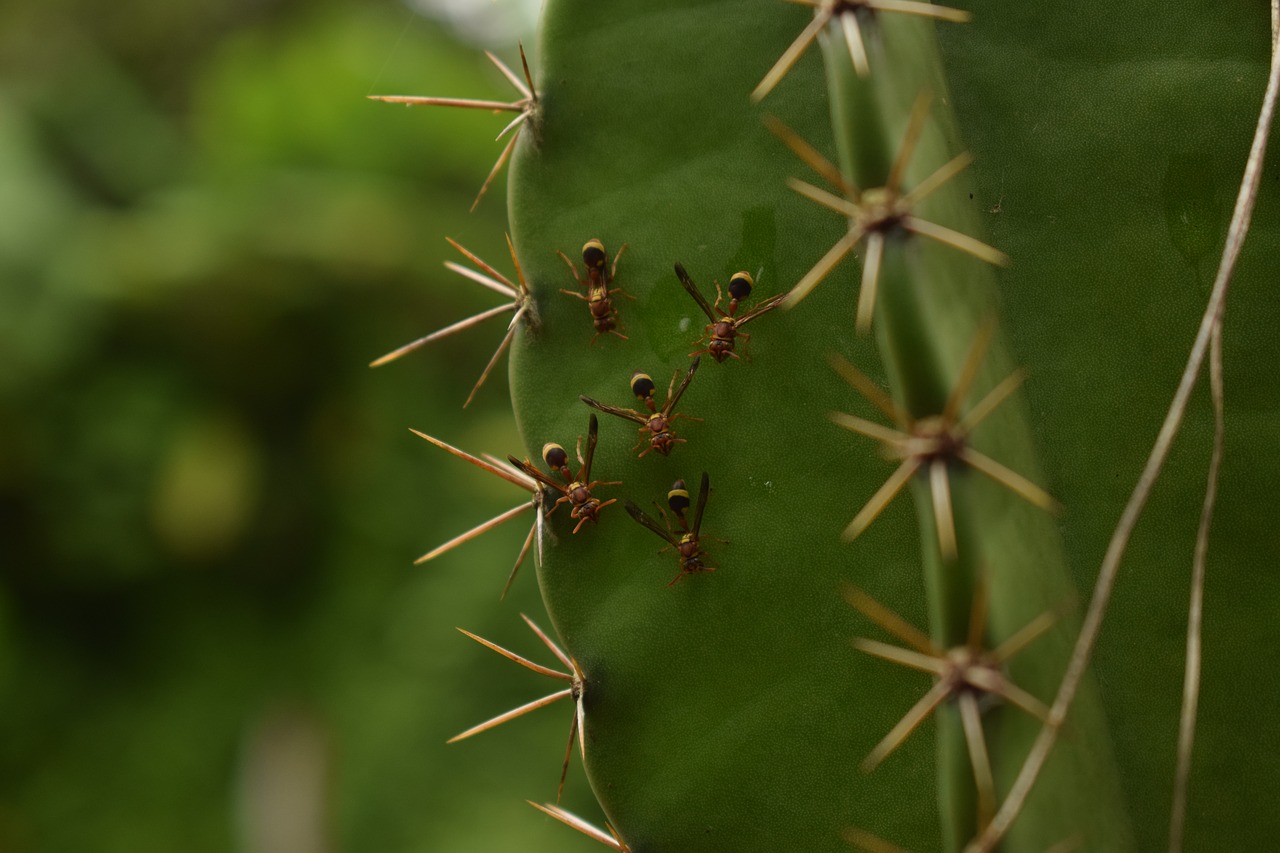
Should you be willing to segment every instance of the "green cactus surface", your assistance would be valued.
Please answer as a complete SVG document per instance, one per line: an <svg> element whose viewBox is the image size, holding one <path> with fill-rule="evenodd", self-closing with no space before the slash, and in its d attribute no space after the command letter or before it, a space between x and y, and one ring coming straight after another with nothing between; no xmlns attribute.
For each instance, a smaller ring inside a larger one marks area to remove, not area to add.
<svg viewBox="0 0 1280 853"><path fill-rule="evenodd" d="M585 771L606 819L630 851L839 851L886 841L910 850L961 849L980 831L1018 772L1060 683L1103 552L1164 415L1206 302L1265 81L1269 26L1262 6L1093 2L1053 8L996 0L967 2L968 23L846 4L767 95L749 96L815 15L813 7L770 0L612 4L547 0L532 68L537 97L510 162L509 229L532 300L511 344L510 389L528 466L544 473L543 445L562 444L575 480L593 416L599 435L589 475L599 507L570 515L570 486L546 472L545 503L566 496L548 519L536 575L556 633L580 674ZM1275 676L1259 664L1261 649L1276 648L1279 545L1267 506L1280 470L1274 453L1280 386L1274 379L1280 311L1267 271L1280 215L1264 191L1232 294L1226 326L1227 460L1209 559L1205 677L1188 815L1189 849L1264 849L1280 829L1268 804L1280 786ZM1206 395L1199 395L1126 560L1094 663L1047 765L1000 849L1152 850L1167 844L1191 560L1213 424ZM677 264L709 303L742 270L755 281L733 357L716 359L703 310L679 280ZM685 481L695 519L703 477L710 484L693 565L655 535L672 482ZM648 373L679 442L652 447L631 379ZM585 243L600 240L608 304L587 302ZM987 679L947 690L928 668ZM999 649L1013 653L966 671L958 659ZM885 215L867 213L886 197L907 199ZM547 767L548 789L529 798L550 802L557 768ZM686 378L689 386L670 412L662 404ZM905 716L919 728L885 740Z"/></svg>

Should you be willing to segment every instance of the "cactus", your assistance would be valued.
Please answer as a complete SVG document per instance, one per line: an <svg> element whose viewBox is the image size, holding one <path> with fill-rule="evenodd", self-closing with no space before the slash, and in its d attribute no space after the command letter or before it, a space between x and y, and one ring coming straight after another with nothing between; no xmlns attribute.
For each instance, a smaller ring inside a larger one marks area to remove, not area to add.
<svg viewBox="0 0 1280 853"><path fill-rule="evenodd" d="M1124 112L1127 99L1165 96L1159 79L1108 88L1102 81L1026 80L1068 73L1046 32L1068 41L1102 77L1123 60L1142 14L1090 7L1118 30L1086 40L1079 10L1030 14L1022 4L985 2L962 12L897 0L664 4L606 10L579 0L549 0L528 93L512 105L528 130L499 156L510 163L509 218L520 286L509 283L511 400L528 452L479 464L533 492L538 583L571 673L554 672L492 645L514 661L573 683L575 734L608 831L549 803L540 809L618 851L990 849L999 828L1001 850L1124 850L1165 845L1178 723L1185 599L1211 414L1198 410L1172 473L1177 499L1165 498L1125 564L1143 590L1117 598L1098 672L1074 682L1069 718L1014 820L1004 825L1011 786L1044 731L1080 633L1080 604L1185 358L1226 226L1219 198L1236 185L1261 88L1266 23L1254 9L1200 19L1192 8L1143 7L1186 37L1249 32L1234 79L1202 61L1197 121L1219 100L1221 125L1172 134L1168 108L1145 124ZM1253 720L1262 696L1255 684L1222 723L1201 715L1221 752L1193 772L1191 837L1242 850L1273 836L1276 826L1236 821L1236 809L1264 810L1278 771L1227 738L1246 724L1274 742L1276 722ZM1277 629L1261 615L1277 589L1224 615L1236 649L1273 643ZM1276 309L1254 290L1241 346L1259 347ZM1224 585L1259 566L1257 541L1230 547L1241 565L1212 564ZM1212 770L1228 756L1248 771L1222 780ZM1266 440L1266 423L1245 420L1241 439ZM1160 158L1168 162L1159 202L1150 190ZM1219 159L1194 159L1220 131ZM1219 713L1233 701L1220 689L1205 699ZM1224 493L1223 512L1246 512ZM1255 236L1254 257L1275 234ZM1244 281L1263 283L1256 261Z"/></svg>

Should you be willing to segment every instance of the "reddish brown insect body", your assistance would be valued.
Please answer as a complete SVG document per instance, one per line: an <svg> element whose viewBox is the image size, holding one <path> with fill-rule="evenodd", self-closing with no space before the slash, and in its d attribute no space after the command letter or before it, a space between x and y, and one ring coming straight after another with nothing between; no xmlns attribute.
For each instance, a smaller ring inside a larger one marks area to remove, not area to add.
<svg viewBox="0 0 1280 853"><path fill-rule="evenodd" d="M618 261L627 247L623 245L614 257L612 265L607 267L607 257L602 242L598 239L591 239L582 247L582 256L587 273L586 294L561 288L561 292L587 302L596 333L592 339L592 345L601 334L609 333L626 340L627 336L618 331L618 313L611 298L618 294L631 298L622 288L612 288ZM567 263L576 282L581 286L583 282L574 264L563 252L559 252L560 257Z"/></svg>
<svg viewBox="0 0 1280 853"><path fill-rule="evenodd" d="M671 586L687 575L714 571L715 567L704 562L705 553L700 544L700 528L709 493L709 475L704 472L701 479L700 490L692 524L686 525L683 514L684 508L688 506L688 492L682 488L675 488L668 494L668 503L676 514L683 533L678 538L668 525L662 525L646 514L634 502L628 501L625 505L626 510L637 522L668 542L676 553L679 565L679 572L666 586ZM677 481L676 486L683 487L683 481Z"/></svg>
<svg viewBox="0 0 1280 853"><path fill-rule="evenodd" d="M740 358L736 351L736 339L741 338L744 342L744 355L751 336L739 330L742 326L761 315L778 307L787 296L782 294L771 297L739 317L735 315L741 298L749 295L751 288L751 277L745 272L737 273L730 282L730 309L728 313L720 307L722 295L717 284L717 298L714 306L708 303L681 264L675 263L675 270L680 282L711 322L705 328L707 334L697 342L708 341L705 349L696 351L690 355L708 353L720 364L728 358Z"/></svg>
<svg viewBox="0 0 1280 853"><path fill-rule="evenodd" d="M675 389L675 381L678 371L673 377L668 389L667 399L661 410L657 410L652 400L653 384L649 376L638 371L632 375L631 386L636 396L643 400L652 413L648 415L633 410L601 403L585 395L579 396L582 401L593 408L631 421L640 425L641 440L633 450L640 447L647 435L650 445L638 454L641 458L652 450L667 456L677 443L685 443L686 439L676 437L671 424L677 417L700 421L702 419L672 412L690 382L700 363L700 358L695 358L687 371L679 388Z"/></svg>
<svg viewBox="0 0 1280 853"><path fill-rule="evenodd" d="M526 460L519 460L512 456L507 457L514 466L546 487L561 494L553 506L568 502L571 507L571 517L579 520L572 533L577 533L587 520L597 524L599 511L617 500L601 501L592 495L592 489L602 485L622 485L617 481L591 481L590 472L598 437L598 421L594 414L590 416L586 456L581 458L581 468L576 476L566 485L559 483ZM550 466L567 456L559 445L549 444L544 447L544 457ZM558 469L563 476L568 471L566 463Z"/></svg>

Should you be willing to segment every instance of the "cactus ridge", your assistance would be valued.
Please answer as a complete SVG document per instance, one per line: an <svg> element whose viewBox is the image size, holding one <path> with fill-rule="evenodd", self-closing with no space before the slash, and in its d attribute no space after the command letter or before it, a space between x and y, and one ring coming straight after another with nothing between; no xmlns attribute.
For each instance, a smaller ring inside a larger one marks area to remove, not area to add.
<svg viewBox="0 0 1280 853"><path fill-rule="evenodd" d="M758 102L769 94L817 39L824 28L833 21L838 21L857 74L865 79L871 73L860 14L870 20L878 12L895 12L957 23L966 23L972 18L967 11L911 0L791 0L814 8L814 18L801 32L751 93L751 99Z"/></svg>
<svg viewBox="0 0 1280 853"><path fill-rule="evenodd" d="M790 308L798 304L846 257L862 242L866 244L856 322L858 332L867 333L871 327L886 239L904 232L917 234L964 252L992 264L1007 265L1010 259L1002 252L965 234L923 219L913 213L918 204L945 185L970 163L972 158L966 153L959 154L937 169L910 191L903 192L902 183L927 120L931 97L926 91L917 97L896 156L883 186L860 190L855 182L787 126L774 118L766 125L802 160L844 194L840 197L799 179L789 179L788 184L796 192L848 218L849 230L789 292L785 305Z"/></svg>
<svg viewBox="0 0 1280 853"><path fill-rule="evenodd" d="M894 423L896 430L846 413L832 413L830 417L839 426L882 442L887 458L902 460L901 464L845 529L844 537L848 542L860 536L916 473L926 473L932 500L939 548L945 560L954 561L957 556L956 529L952 504L949 468L957 462L981 472L1039 508L1055 512L1058 503L1040 487L970 446L968 435L1017 389L1025 378L1023 370L1016 371L992 389L961 418L960 408L968 395L994 330L993 323L987 323L978 333L952 391L940 414L914 419L858 369L836 355L830 362L868 401L880 408Z"/></svg>
<svg viewBox="0 0 1280 853"><path fill-rule="evenodd" d="M1049 716L1044 703L1012 682L1004 671L1005 663L1053 626L1053 614L1042 614L992 650L984 650L988 603L983 584L976 588L966 644L944 650L888 608L860 590L850 587L845 596L862 614L911 648L904 648L865 638L855 638L854 647L872 656L935 676L935 684L902 718L863 761L863 769L870 772L902 744L919 725L945 701L954 700L958 704L975 784L978 790L978 824L985 827L995 812L996 791L990 756L982 725L979 698L985 696L998 697L1044 722Z"/></svg>

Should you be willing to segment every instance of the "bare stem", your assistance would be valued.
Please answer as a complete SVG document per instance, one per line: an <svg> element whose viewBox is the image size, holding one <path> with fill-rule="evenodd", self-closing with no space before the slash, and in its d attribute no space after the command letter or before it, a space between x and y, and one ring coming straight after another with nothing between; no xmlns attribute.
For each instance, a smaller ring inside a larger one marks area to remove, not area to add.
<svg viewBox="0 0 1280 853"><path fill-rule="evenodd" d="M1170 822L1169 853L1180 853L1183 843L1187 796L1200 689L1203 594L1209 532L1215 507L1220 470L1224 451L1224 405L1222 363L1222 331L1223 315L1219 311L1211 338L1210 361L1210 384L1215 427L1206 488L1195 548L1188 615L1183 697L1178 743L1178 754Z"/></svg>

